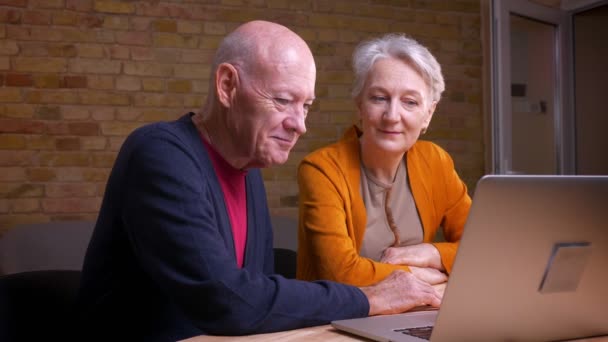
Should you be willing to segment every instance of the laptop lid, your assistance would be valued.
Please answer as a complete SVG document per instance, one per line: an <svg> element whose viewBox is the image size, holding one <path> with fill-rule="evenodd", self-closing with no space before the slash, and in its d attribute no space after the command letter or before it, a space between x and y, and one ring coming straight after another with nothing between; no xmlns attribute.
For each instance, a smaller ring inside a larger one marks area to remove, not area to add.
<svg viewBox="0 0 608 342"><path fill-rule="evenodd" d="M608 176L514 176L492 175L483 177L478 183L464 233L430 341L477 341L510 340L544 341L570 339L608 334L608 271L608 201ZM384 336L369 336L369 332L356 333L358 322L344 330L381 341L400 341L393 333L399 326L388 328ZM402 320L401 326L409 325L411 314L365 318L361 320ZM332 325L340 329L346 324L342 321ZM402 341L414 341L415 337L405 336Z"/></svg>

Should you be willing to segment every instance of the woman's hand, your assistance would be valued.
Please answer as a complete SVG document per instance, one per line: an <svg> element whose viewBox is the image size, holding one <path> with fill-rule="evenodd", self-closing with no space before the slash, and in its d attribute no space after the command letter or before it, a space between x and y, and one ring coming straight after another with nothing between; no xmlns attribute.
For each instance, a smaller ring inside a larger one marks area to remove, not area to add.
<svg viewBox="0 0 608 342"><path fill-rule="evenodd" d="M432 244L428 243L419 244L401 247L390 247L385 250L380 261L385 263L394 264L413 266L421 268L433 268L441 271L446 270L442 264L439 252Z"/></svg>
<svg viewBox="0 0 608 342"><path fill-rule="evenodd" d="M439 270L434 268L423 267L409 266L411 273L419 279L431 285L436 285L447 282L448 278L447 274L446 274Z"/></svg>

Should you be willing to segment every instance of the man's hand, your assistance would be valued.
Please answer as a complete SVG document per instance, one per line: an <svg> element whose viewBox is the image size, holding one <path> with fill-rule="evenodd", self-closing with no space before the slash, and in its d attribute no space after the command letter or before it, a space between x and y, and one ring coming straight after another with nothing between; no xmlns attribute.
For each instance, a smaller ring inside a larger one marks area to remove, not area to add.
<svg viewBox="0 0 608 342"><path fill-rule="evenodd" d="M413 266L424 268L434 268L440 270L444 270L439 252L432 244L428 243L419 244L401 247L390 247L385 250L380 261L385 263L394 264Z"/></svg>
<svg viewBox="0 0 608 342"><path fill-rule="evenodd" d="M370 308L369 315L388 314L393 314L407 311L417 306L429 305L435 307L439 307L441 302L442 296L432 286L416 277L412 273L399 270L390 274L387 278L374 285L360 288L367 297L369 302Z"/></svg>

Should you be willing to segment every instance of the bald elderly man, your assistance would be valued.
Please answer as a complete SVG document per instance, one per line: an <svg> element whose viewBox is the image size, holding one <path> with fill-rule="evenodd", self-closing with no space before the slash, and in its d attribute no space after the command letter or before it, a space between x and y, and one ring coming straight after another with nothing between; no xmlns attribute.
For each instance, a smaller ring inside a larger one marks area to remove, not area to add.
<svg viewBox="0 0 608 342"><path fill-rule="evenodd" d="M300 135L306 133L305 120L313 100L316 74L314 59L306 43L293 32L281 25L262 21L253 21L240 26L222 41L213 62L209 95L201 111L187 114L175 121L148 125L134 131L123 144L109 179L104 199L84 263L78 308L85 339L172 341L202 334L237 335L268 332L325 324L332 320L404 311L421 304L440 305L440 295L429 285L404 272L397 272L378 284L362 288L326 281L308 282L288 279L274 274L272 233L264 186L259 168L284 163Z"/></svg>

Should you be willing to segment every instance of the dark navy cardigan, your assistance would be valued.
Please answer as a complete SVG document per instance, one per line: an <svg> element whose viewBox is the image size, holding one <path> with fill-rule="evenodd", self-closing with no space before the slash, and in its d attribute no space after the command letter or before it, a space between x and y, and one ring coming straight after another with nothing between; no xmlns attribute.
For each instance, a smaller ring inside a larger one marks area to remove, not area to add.
<svg viewBox="0 0 608 342"><path fill-rule="evenodd" d="M87 339L175 340L201 334L236 335L269 332L323 324L335 319L367 316L369 302L358 288L331 282L308 282L286 279L273 273L273 239L264 186L260 170L250 169L246 177L248 234L243 269L237 268L230 224L221 189L208 155L192 122L190 113L173 122L147 125L134 131L124 142L110 176L96 226L85 257L78 303L80 323Z"/></svg>

